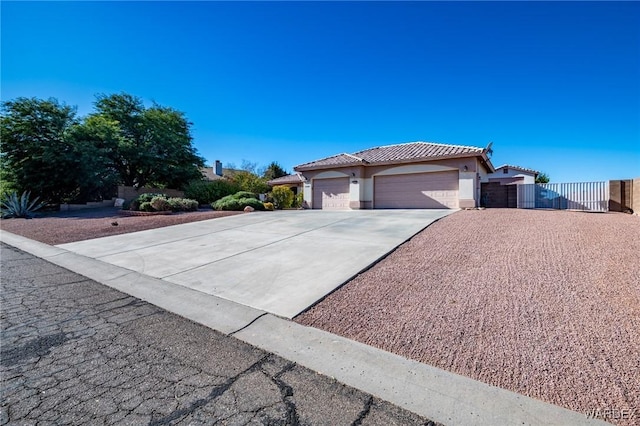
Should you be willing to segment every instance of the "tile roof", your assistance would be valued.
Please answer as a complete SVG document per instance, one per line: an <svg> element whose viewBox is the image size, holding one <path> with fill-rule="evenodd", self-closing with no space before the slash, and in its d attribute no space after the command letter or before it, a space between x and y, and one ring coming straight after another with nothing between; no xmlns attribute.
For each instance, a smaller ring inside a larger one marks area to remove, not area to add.
<svg viewBox="0 0 640 426"><path fill-rule="evenodd" d="M283 184L295 184L303 182L307 180L300 174L296 173L297 174L293 174L281 177L268 181L267 183L271 186Z"/></svg>
<svg viewBox="0 0 640 426"><path fill-rule="evenodd" d="M296 166L294 169L301 169L309 167L334 166L344 166L354 164L360 164L364 162L363 159L354 156L349 154L344 153L340 154L315 161Z"/></svg>
<svg viewBox="0 0 640 426"><path fill-rule="evenodd" d="M424 142L412 142L407 143L384 146L372 148L351 154L341 154L297 166L293 169L298 170L336 166L345 166L359 164L366 164L387 163L426 160L430 160L440 158L480 155L486 151L481 148L475 147Z"/></svg>
<svg viewBox="0 0 640 426"><path fill-rule="evenodd" d="M539 174L539 171L527 168L511 165L505 164L501 166L496 168L496 171L504 168L513 169L521 171L526 172L537 174Z"/></svg>

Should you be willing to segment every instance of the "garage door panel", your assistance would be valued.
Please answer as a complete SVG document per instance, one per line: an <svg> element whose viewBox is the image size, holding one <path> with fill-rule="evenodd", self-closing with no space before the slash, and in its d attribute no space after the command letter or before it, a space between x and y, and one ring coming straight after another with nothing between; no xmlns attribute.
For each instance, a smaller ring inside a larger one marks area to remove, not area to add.
<svg viewBox="0 0 640 426"><path fill-rule="evenodd" d="M374 181L374 208L458 208L458 171L449 172L422 173L401 175L375 176Z"/></svg>
<svg viewBox="0 0 640 426"><path fill-rule="evenodd" d="M350 194L349 193L349 182L348 178L332 178L330 179L318 179L313 181L313 208L315 209L340 210L349 209Z"/></svg>

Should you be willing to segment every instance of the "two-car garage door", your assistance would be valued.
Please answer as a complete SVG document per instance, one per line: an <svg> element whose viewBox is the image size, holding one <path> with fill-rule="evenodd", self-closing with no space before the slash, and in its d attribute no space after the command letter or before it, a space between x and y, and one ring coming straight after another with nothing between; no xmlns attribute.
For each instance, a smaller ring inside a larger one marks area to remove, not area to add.
<svg viewBox="0 0 640 426"><path fill-rule="evenodd" d="M458 208L458 193L459 185L458 170L453 171L375 176L374 180L374 208L402 208L431 209Z"/></svg>
<svg viewBox="0 0 640 426"><path fill-rule="evenodd" d="M373 207L377 209L435 209L458 208L459 179L457 170L451 171L373 176ZM349 209L350 199L349 178L313 179L313 209L339 210Z"/></svg>

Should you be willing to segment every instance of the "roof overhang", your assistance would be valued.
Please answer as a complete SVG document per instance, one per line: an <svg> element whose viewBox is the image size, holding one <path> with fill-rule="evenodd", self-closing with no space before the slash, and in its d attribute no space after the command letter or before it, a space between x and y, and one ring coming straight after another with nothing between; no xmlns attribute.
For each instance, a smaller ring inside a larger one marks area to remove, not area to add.
<svg viewBox="0 0 640 426"><path fill-rule="evenodd" d="M363 166L368 167L390 165L403 165L417 163L429 162L463 158L479 158L481 163L492 174L495 170L485 150L481 152L465 153L461 154L447 155L435 157L427 157L393 160L388 161L368 162L363 160L340 164L328 165L303 165L295 166L294 170L298 172L344 168Z"/></svg>

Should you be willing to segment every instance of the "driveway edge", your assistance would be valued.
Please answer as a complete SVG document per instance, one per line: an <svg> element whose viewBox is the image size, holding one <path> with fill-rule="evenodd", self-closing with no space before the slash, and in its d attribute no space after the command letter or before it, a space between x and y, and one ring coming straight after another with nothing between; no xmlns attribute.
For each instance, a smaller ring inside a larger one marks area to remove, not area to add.
<svg viewBox="0 0 640 426"><path fill-rule="evenodd" d="M165 281L147 276L133 271L42 243L4 231L0 231L0 241L107 286L145 301L171 312L226 334L232 333L247 326L266 312Z"/></svg>
<svg viewBox="0 0 640 426"><path fill-rule="evenodd" d="M483 425L506 424L539 425L607 425L602 420L588 419L585 415L464 377L347 339L327 332L298 324L255 309L109 264L0 230L0 241L79 274L218 331L229 335L330 377L432 420L448 425Z"/></svg>

